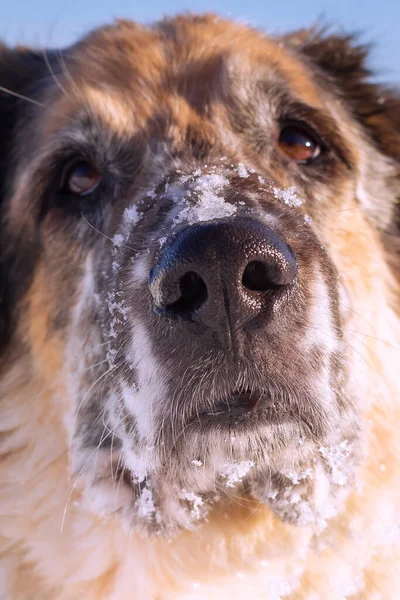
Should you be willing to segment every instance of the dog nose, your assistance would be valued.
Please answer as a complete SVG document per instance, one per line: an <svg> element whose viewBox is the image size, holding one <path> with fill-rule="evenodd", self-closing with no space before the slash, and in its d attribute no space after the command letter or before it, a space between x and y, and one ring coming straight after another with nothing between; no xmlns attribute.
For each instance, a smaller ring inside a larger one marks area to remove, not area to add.
<svg viewBox="0 0 400 600"><path fill-rule="evenodd" d="M282 291L293 283L297 274L297 260L291 247L265 224L253 217L244 216L192 225L180 231L164 249L157 264L150 270L149 285L155 311L166 317L189 319L218 331L226 326L226 320L231 329L242 326L273 306Z"/></svg>

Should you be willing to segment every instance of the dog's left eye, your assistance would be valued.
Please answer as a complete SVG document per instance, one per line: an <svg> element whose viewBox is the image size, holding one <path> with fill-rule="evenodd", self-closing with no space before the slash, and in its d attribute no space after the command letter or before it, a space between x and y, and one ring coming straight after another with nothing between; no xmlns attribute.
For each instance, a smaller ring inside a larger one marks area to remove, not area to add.
<svg viewBox="0 0 400 600"><path fill-rule="evenodd" d="M88 161L81 160L72 164L68 169L64 177L64 190L70 194L82 196L92 193L98 186L102 178L100 172Z"/></svg>
<svg viewBox="0 0 400 600"><path fill-rule="evenodd" d="M298 163L303 164L308 163L315 159L320 155L322 147L316 138L305 127L300 124L287 124L282 126L279 137L278 144L280 150L290 159Z"/></svg>

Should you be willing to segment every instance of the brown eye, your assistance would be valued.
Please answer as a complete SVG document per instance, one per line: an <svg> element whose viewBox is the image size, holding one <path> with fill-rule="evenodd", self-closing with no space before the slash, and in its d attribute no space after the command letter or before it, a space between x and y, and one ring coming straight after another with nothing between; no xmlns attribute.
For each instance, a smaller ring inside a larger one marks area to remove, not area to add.
<svg viewBox="0 0 400 600"><path fill-rule="evenodd" d="M69 169L64 180L64 187L67 192L72 194L81 196L89 194L95 190L101 180L101 175L97 169L90 163L86 161L77 161Z"/></svg>
<svg viewBox="0 0 400 600"><path fill-rule="evenodd" d="M282 127L279 138L278 144L281 151L290 159L298 163L307 163L313 160L319 156L321 151L321 144L304 128L300 125L287 125Z"/></svg>

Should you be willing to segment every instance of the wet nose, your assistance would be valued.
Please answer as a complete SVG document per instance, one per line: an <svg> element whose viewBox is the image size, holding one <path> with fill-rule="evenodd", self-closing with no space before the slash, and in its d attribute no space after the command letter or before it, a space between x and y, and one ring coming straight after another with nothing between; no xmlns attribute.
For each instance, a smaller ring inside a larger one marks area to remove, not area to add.
<svg viewBox="0 0 400 600"><path fill-rule="evenodd" d="M150 272L149 285L155 311L164 317L188 319L219 332L228 322L230 327L238 328L272 308L284 289L293 283L297 274L297 260L292 248L278 235L262 222L253 217L244 216L189 226L178 233L164 249L157 263Z"/></svg>

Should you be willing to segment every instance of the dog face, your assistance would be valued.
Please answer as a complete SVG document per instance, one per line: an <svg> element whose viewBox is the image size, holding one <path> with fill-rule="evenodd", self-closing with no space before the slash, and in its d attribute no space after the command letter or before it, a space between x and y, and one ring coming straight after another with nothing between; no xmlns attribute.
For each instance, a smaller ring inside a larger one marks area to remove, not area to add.
<svg viewBox="0 0 400 600"><path fill-rule="evenodd" d="M3 151L4 273L4 309L10 309L4 328L4 365L24 354L32 377L57 378L59 401L68 435L72 473L97 511L121 514L129 526L169 532L193 527L218 505L229 506L231 493L269 505L283 520L306 525L333 515L352 478L352 470L357 461L363 403L353 376L356 349L348 342L359 291L376 285L379 277L376 256L384 253L381 237L394 223L396 175L393 148L382 150L393 115L387 110L376 117L377 92L359 99L362 52L349 47L349 41L333 37L324 41L307 32L277 40L266 39L255 31L210 17L184 17L146 29L125 22L95 32L67 52L48 56L46 61L31 53L6 56L3 62L31 103L4 100L15 135ZM51 353L43 351L52 339Z"/></svg>

